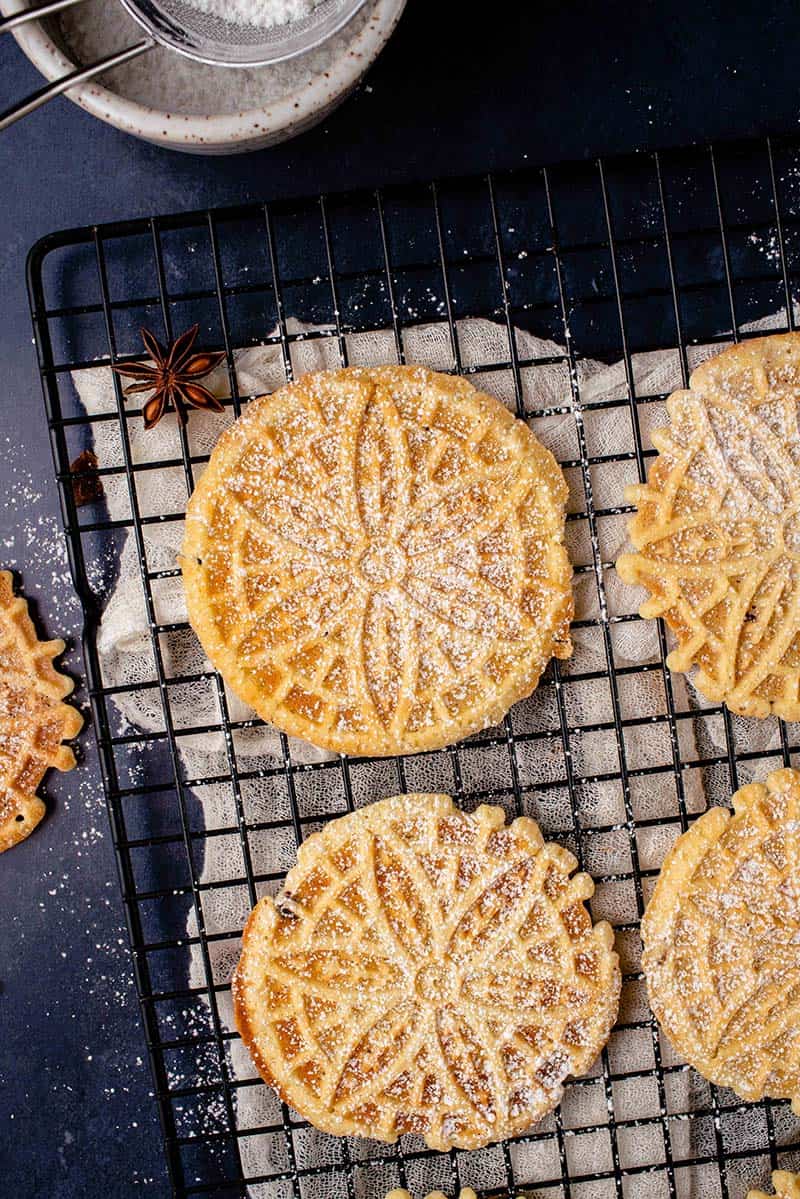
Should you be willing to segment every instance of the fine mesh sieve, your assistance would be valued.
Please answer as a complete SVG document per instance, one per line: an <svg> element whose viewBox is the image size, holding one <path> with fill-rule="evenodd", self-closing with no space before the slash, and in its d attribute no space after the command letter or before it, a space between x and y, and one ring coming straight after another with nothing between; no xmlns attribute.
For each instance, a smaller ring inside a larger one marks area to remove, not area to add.
<svg viewBox="0 0 800 1199"><path fill-rule="evenodd" d="M316 48L343 27L364 4L366 0L320 0L306 17L286 23L265 27L225 20L216 15L204 12L183 0L121 0L130 14L157 42L192 58L214 65L257 67L280 62Z"/></svg>
<svg viewBox="0 0 800 1199"><path fill-rule="evenodd" d="M316 49L348 23L365 4L367 0L318 0L308 15L291 22L264 27L227 20L194 7L185 0L120 0L125 8L146 34L143 40L96 63L79 68L42 89L21 103L0 114L0 131L68 89L134 58L159 44L195 60L214 66L262 67L284 61ZM49 0L42 5L16 13L0 22L0 33L8 32L29 21L40 19L77 4L81 0Z"/></svg>

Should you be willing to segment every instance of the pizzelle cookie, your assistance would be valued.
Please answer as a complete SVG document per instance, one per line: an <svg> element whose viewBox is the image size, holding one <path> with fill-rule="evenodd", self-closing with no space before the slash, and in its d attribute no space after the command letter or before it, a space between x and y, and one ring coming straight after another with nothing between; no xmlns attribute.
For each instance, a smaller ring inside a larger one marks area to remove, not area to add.
<svg viewBox="0 0 800 1199"><path fill-rule="evenodd" d="M432 1149L475 1148L524 1131L558 1104L566 1076L587 1071L607 1041L618 1007L620 976L610 925L592 922L584 904L595 888L586 874L571 875L577 862L565 848L544 841L534 821L520 817L506 828L502 808L482 806L472 815L462 814L446 795L403 795L384 800L331 822L305 842L278 898L262 898L247 922L233 989L237 1025L260 1073L296 1111L321 1130L337 1135L359 1135L393 1143L403 1133L418 1133Z"/></svg>
<svg viewBox="0 0 800 1199"><path fill-rule="evenodd" d="M554 459L523 422L467 382L418 367L350 368L307 375L272 395L257 399L219 442L188 506L183 567L189 617L210 659L241 698L280 729L337 752L378 756L443 747L499 720L514 702L532 693L550 658L570 656L571 570L563 543L566 484Z"/></svg>
<svg viewBox="0 0 800 1199"><path fill-rule="evenodd" d="M27 837L42 819L46 806L35 793L47 769L53 767L63 771L75 766L74 754L62 741L76 736L84 722L75 708L60 701L73 690L72 680L55 670L52 661L64 651L63 640L40 642L30 619L26 601L14 595L12 575L0 570L0 853Z"/></svg>
<svg viewBox="0 0 800 1199"><path fill-rule="evenodd" d="M668 854L642 922L643 964L652 1009L674 1048L709 1081L730 1088L748 1102L767 1097L789 1099L800 1114L800 772L784 768L768 775L765 784L746 785L733 796L733 811L716 807L703 814L677 841Z"/></svg>
<svg viewBox="0 0 800 1199"><path fill-rule="evenodd" d="M771 1178L774 1194L770 1195L760 1190L752 1190L748 1192L747 1199L800 1199L800 1175L783 1170L773 1171Z"/></svg>
<svg viewBox="0 0 800 1199"><path fill-rule="evenodd" d="M398 1188L391 1191L386 1194L385 1199L412 1199L411 1193L406 1190ZM477 1199L476 1192L471 1188L462 1188L459 1192L458 1199ZM427 1194L423 1199L447 1199L443 1192L439 1191L434 1191Z"/></svg>
<svg viewBox="0 0 800 1199"><path fill-rule="evenodd" d="M792 333L746 341L703 363L692 373L689 390L675 392L667 402L671 424L652 435L658 453L645 484L628 488L625 497L639 509L629 528L637 553L622 555L616 566L623 580L644 586L652 594L639 610L644 617L663 616L679 642L667 661L672 670L686 671L696 664L698 689L712 702L724 701L731 710L746 716L764 717L772 713L791 721L800 719L800 433L800 334Z"/></svg>

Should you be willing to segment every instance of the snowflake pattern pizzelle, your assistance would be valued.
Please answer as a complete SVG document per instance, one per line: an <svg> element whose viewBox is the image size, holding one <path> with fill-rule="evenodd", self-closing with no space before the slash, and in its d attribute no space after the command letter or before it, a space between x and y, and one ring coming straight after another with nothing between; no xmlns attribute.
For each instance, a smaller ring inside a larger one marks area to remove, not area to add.
<svg viewBox="0 0 800 1199"><path fill-rule="evenodd" d="M558 1104L566 1077L588 1071L607 1040L617 1012L621 978L610 925L593 923L584 905L595 889L587 874L571 874L578 863L566 849L544 841L535 822L522 816L506 827L502 808L482 806L472 815L461 813L445 795L403 795L379 802L334 821L305 842L278 898L265 897L248 920L234 983L236 1021L262 1076L311 1124L335 1135L360 1135L391 1142L404 1133L417 1133L434 1149L475 1148L523 1132Z"/></svg>
<svg viewBox="0 0 800 1199"><path fill-rule="evenodd" d="M650 597L639 610L644 617L663 616L679 642L667 660L670 668L684 672L697 665L696 686L712 702L725 702L731 710L745 716L765 717L772 713L788 720L800 720L800 336L792 333L746 341L701 364L692 374L689 390L674 393L667 402L671 425L654 433L652 441L659 452L645 484L627 488L626 499L638 507L629 529L637 553L622 555L616 566L623 579L649 589Z"/></svg>
<svg viewBox="0 0 800 1199"><path fill-rule="evenodd" d="M415 366L320 372L255 402L221 440L188 506L183 568L190 619L209 657L243 700L285 731L337 752L384 755L441 747L499 720L513 703L531 693L551 656L568 657L572 610L571 571L563 542L566 484L554 459L522 421L466 383Z"/></svg>
<svg viewBox="0 0 800 1199"><path fill-rule="evenodd" d="M792 1100L794 1109L800 1115L800 771L784 769L771 772L764 782L743 787L733 796L733 810L713 806L681 836L668 854L642 922L643 964L651 1006L673 1046L702 1076L752 1102L768 1097Z"/></svg>

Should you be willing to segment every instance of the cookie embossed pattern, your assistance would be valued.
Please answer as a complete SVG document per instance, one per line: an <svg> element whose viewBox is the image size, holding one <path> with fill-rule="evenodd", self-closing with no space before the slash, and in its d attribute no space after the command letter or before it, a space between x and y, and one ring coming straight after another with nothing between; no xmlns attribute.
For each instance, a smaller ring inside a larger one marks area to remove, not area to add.
<svg viewBox="0 0 800 1199"><path fill-rule="evenodd" d="M770 773L764 784L752 783L733 795L733 813L717 806L700 817L669 851L642 923L643 964L652 1009L677 1050L706 1078L753 1102L766 1096L791 1100L796 1113L800 1108L800 771L786 769Z"/></svg>
<svg viewBox="0 0 800 1199"><path fill-rule="evenodd" d="M606 1042L617 1013L621 979L609 923L593 924L584 904L595 891L588 874L574 874L577 859L561 846L544 842L536 822L522 816L506 827L504 809L483 805L471 816L461 813L445 795L407 795L386 799L333 822L305 842L278 898L265 897L248 920L233 988L237 1024L263 1076L287 1102L319 1128L338 1136L357 1135L393 1142L408 1132L423 1137L430 1149L477 1148L528 1130L559 1103L567 1076L586 1073Z"/></svg>
<svg viewBox="0 0 800 1199"><path fill-rule="evenodd" d="M241 698L284 731L340 753L386 755L441 748L502 719L511 705L533 691L551 656L563 659L570 655L571 570L563 541L566 486L552 454L494 398L479 393L465 380L451 379L420 367L384 367L305 375L299 382L255 402L221 440L189 503L182 563L190 619L208 655Z"/></svg>
<svg viewBox="0 0 800 1199"><path fill-rule="evenodd" d="M646 586L652 595L640 609L644 617L663 616L679 641L667 660L674 671L699 667L695 684L710 701L724 701L731 710L745 716L765 717L772 713L792 722L800 717L800 333L751 340L727 350L698 367L691 376L690 389L674 393L667 401L671 424L655 432L652 439L659 453L645 484L628 487L625 498L639 507L629 529L638 553L621 556L616 565L624 580Z"/></svg>

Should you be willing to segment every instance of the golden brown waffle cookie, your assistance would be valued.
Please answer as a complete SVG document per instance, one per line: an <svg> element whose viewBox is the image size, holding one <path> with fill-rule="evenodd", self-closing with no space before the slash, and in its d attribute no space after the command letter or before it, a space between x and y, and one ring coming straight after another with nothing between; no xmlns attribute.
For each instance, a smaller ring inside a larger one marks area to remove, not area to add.
<svg viewBox="0 0 800 1199"><path fill-rule="evenodd" d="M567 849L544 841L535 822L521 817L506 828L502 808L482 806L472 815L462 814L446 795L407 795L387 799L334 821L305 841L277 899L263 898L248 918L233 990L237 1024L260 1073L294 1109L320 1129L338 1135L359 1135L393 1143L402 1133L418 1133L432 1149L475 1148L524 1131L559 1103L565 1076L585 1073L605 1044L617 1012L620 978L610 925L593 924L584 904L595 888L587 874L570 875L577 863Z"/></svg>
<svg viewBox="0 0 800 1199"><path fill-rule="evenodd" d="M713 807L680 837L667 855L642 923L643 963L651 1006L673 1046L702 1076L752 1102L767 1097L791 1099L795 1110L800 1112L800 791L800 772L786 768L769 774L765 784L746 785L733 796L734 812Z"/></svg>
<svg viewBox="0 0 800 1199"><path fill-rule="evenodd" d="M74 708L60 701L73 690L72 680L54 669L53 659L64 651L64 641L39 642L25 600L14 595L12 575L0 570L0 853L28 836L44 816L45 806L36 791L47 769L69 770L76 764L72 751L60 743L75 736L82 726L82 717Z"/></svg>
<svg viewBox="0 0 800 1199"><path fill-rule="evenodd" d="M533 691L550 657L570 656L571 571L563 542L566 485L557 464L524 423L467 383L416 366L320 372L254 402L219 442L188 506L183 568L190 619L210 659L241 698L284 731L340 753L384 755L442 747L499 720L513 703Z"/></svg>
<svg viewBox="0 0 800 1199"><path fill-rule="evenodd" d="M404 1189L394 1189L386 1194L385 1199L412 1199L411 1193ZM458 1199L477 1199L476 1192L471 1188L462 1188L459 1192ZM447 1199L443 1192L439 1191L434 1191L427 1194L423 1199Z"/></svg>
<svg viewBox="0 0 800 1199"><path fill-rule="evenodd" d="M771 1177L774 1194L770 1195L760 1190L752 1190L748 1192L747 1199L800 1199L800 1175L781 1170L773 1172Z"/></svg>
<svg viewBox="0 0 800 1199"><path fill-rule="evenodd" d="M639 509L629 528L637 553L623 555L616 564L622 579L646 587L652 594L639 610L644 617L663 616L679 643L667 660L670 667L681 672L699 666L695 684L710 701L724 701L733 712L761 718L773 713L791 721L800 719L800 436L800 333L752 339L729 349L698 367L691 376L690 390L673 393L667 403L671 424L652 435L659 454L650 470L647 484L628 488L625 497Z"/></svg>

